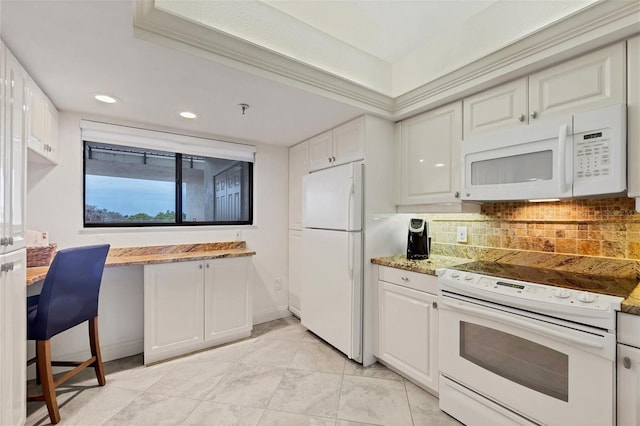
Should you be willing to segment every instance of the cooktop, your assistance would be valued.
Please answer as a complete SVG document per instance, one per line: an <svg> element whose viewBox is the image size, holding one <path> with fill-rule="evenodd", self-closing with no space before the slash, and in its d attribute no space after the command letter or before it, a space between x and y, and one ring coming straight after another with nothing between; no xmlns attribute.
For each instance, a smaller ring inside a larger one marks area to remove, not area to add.
<svg viewBox="0 0 640 426"><path fill-rule="evenodd" d="M627 298L639 283L636 279L626 278L620 278L590 274L570 272L510 264L484 261L476 261L446 268L465 272L469 272L502 278L585 291L622 297Z"/></svg>

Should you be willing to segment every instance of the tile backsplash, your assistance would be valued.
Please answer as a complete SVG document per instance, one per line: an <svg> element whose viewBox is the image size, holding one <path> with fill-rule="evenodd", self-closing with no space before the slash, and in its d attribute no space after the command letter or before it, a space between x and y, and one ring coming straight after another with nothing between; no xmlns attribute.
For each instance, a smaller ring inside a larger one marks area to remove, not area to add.
<svg viewBox="0 0 640 426"><path fill-rule="evenodd" d="M506 203L483 203L480 214L428 214L424 215L431 223L432 240L437 243L466 246L522 250L551 253L593 256L626 259L640 259L640 213L635 212L635 200L627 198L561 201L549 203L514 202ZM456 243L456 230L457 226L466 226L468 230L468 243Z"/></svg>

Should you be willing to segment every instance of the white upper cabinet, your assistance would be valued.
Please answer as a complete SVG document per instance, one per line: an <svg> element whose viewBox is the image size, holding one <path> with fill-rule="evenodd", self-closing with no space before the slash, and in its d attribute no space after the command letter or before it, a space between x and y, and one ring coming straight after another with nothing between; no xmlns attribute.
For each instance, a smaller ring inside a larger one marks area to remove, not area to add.
<svg viewBox="0 0 640 426"><path fill-rule="evenodd" d="M353 120L308 140L309 146L309 171L313 171L338 165L360 160L364 158L364 116Z"/></svg>
<svg viewBox="0 0 640 426"><path fill-rule="evenodd" d="M0 208L0 253L15 251L25 246L24 231L26 180L25 167L26 145L25 141L26 125L25 111L26 107L26 82L28 77L25 71L10 51L4 47L6 62L4 71L3 104L4 117L2 142L0 146L0 173L2 181L0 185L0 198L2 202Z"/></svg>
<svg viewBox="0 0 640 426"><path fill-rule="evenodd" d="M396 196L398 205L408 205L446 203L459 200L460 178L460 144L462 136L462 102L458 101L400 122L396 126Z"/></svg>
<svg viewBox="0 0 640 426"><path fill-rule="evenodd" d="M464 138L473 134L526 125L528 120L527 113L527 78L522 78L485 91L464 99Z"/></svg>
<svg viewBox="0 0 640 426"><path fill-rule="evenodd" d="M495 87L464 99L464 138L480 133L509 128L528 124L536 121L616 104L625 104L625 43L619 43L543 70L526 77Z"/></svg>
<svg viewBox="0 0 640 426"><path fill-rule="evenodd" d="M289 229L302 230L302 186L303 176L309 173L309 141L305 141L294 146L289 149Z"/></svg>
<svg viewBox="0 0 640 426"><path fill-rule="evenodd" d="M57 130L58 112L53 104L36 84L29 78L28 91L28 126L27 124L28 135L29 161L55 164L57 161Z"/></svg>
<svg viewBox="0 0 640 426"><path fill-rule="evenodd" d="M627 108L628 164L627 168L628 178L628 197L636 197L636 210L640 211L640 167L637 166L640 164L640 36L636 36L627 42L628 53L628 93Z"/></svg>

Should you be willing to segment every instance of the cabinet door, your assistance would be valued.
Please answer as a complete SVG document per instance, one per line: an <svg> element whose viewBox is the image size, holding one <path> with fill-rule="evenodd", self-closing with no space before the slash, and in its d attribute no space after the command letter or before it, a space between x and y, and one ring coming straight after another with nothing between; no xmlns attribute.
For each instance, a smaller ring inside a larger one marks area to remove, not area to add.
<svg viewBox="0 0 640 426"><path fill-rule="evenodd" d="M527 79L523 78L485 91L469 97L463 100L463 136L465 140L475 134L526 125L528 121Z"/></svg>
<svg viewBox="0 0 640 426"><path fill-rule="evenodd" d="M626 79L625 66L625 47L623 42L563 63L531 75L529 79L529 117L535 120L565 115L606 106L625 103L625 83Z"/></svg>
<svg viewBox="0 0 640 426"><path fill-rule="evenodd" d="M0 264L2 268L0 275L0 425L17 425L25 423L26 407L26 287L26 257L24 249L10 254L0 256Z"/></svg>
<svg viewBox="0 0 640 426"><path fill-rule="evenodd" d="M418 383L436 392L438 391L438 376L439 372L438 355L438 314L435 308L437 296L388 283L379 280L378 284L379 324L379 358Z"/></svg>
<svg viewBox="0 0 640 426"><path fill-rule="evenodd" d="M308 174L309 168L309 146L308 141L306 141L294 146L289 149L289 229L302 229L302 180L304 175Z"/></svg>
<svg viewBox="0 0 640 426"><path fill-rule="evenodd" d="M203 330L204 264L201 260L197 262L179 262L144 266L144 352L145 364L189 352L189 348L196 346L203 342Z"/></svg>
<svg viewBox="0 0 640 426"><path fill-rule="evenodd" d="M25 141L26 125L25 120L26 98L26 73L12 54L6 49L6 81L7 85L5 96L6 107L5 114L5 147L3 158L5 163L4 178L4 215L3 219L4 237L9 238L8 244L2 246L2 251L7 252L16 250L25 246L24 234L26 163L26 146Z"/></svg>
<svg viewBox="0 0 640 426"><path fill-rule="evenodd" d="M627 125L628 145L628 164L627 168L628 176L628 195L631 197L640 197L640 167L636 166L640 163L640 36L637 36L627 41L627 46L628 60L627 64L628 86L627 113L628 121ZM640 201L636 201L637 209L640 207Z"/></svg>
<svg viewBox="0 0 640 426"><path fill-rule="evenodd" d="M251 283L249 279L249 272L250 259L245 257L208 260L204 261L205 267L204 324L205 340L217 343L224 343L231 340L249 336L252 328Z"/></svg>
<svg viewBox="0 0 640 426"><path fill-rule="evenodd" d="M34 162L50 164L56 164L57 132L57 125L58 113L55 107L33 80L29 79L27 90L28 95L27 102L27 126L26 138L29 151L29 161Z"/></svg>
<svg viewBox="0 0 640 426"><path fill-rule="evenodd" d="M313 171L329 167L332 165L333 157L333 147L332 132L328 131L308 140L309 148L309 171Z"/></svg>
<svg viewBox="0 0 640 426"><path fill-rule="evenodd" d="M623 426L634 426L640 424L640 392L640 349L620 344L618 344L617 367L617 415L618 425Z"/></svg>
<svg viewBox="0 0 640 426"><path fill-rule="evenodd" d="M296 230L290 230L289 233L289 310L300 319L301 315L301 299L300 294L302 275L302 231Z"/></svg>
<svg viewBox="0 0 640 426"><path fill-rule="evenodd" d="M335 159L331 165L338 165L360 160L364 159L364 116L337 127L333 131L333 150Z"/></svg>
<svg viewBox="0 0 640 426"><path fill-rule="evenodd" d="M396 172L396 191L398 199L398 204L418 204L445 203L459 200L460 178L460 145L462 133L462 109L461 102L455 102L401 122L397 134L399 138L397 158L399 162Z"/></svg>

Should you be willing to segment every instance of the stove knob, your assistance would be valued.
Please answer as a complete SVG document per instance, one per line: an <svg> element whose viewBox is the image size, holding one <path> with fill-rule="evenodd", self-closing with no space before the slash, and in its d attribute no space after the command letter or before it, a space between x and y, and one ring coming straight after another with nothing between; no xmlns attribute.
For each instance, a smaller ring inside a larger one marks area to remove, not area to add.
<svg viewBox="0 0 640 426"><path fill-rule="evenodd" d="M561 288L557 289L556 289L554 293L555 297L562 298L567 298L570 296L570 292L567 289Z"/></svg>
<svg viewBox="0 0 640 426"><path fill-rule="evenodd" d="M590 293L586 292L582 292L578 294L577 299L582 302L587 303L591 303L595 301L596 297L596 296Z"/></svg>
<svg viewBox="0 0 640 426"><path fill-rule="evenodd" d="M465 280L468 281L472 280L474 278L473 274L466 274L464 277Z"/></svg>

